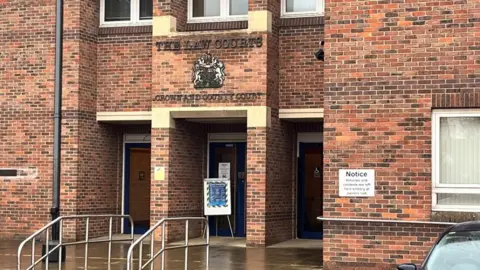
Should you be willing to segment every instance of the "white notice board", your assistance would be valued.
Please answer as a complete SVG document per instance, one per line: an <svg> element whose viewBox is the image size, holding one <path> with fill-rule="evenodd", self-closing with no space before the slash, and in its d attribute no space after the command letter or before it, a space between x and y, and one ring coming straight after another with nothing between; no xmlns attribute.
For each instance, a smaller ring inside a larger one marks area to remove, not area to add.
<svg viewBox="0 0 480 270"><path fill-rule="evenodd" d="M371 169L366 170L344 169L340 169L339 172L339 197L371 197L375 196L375 170Z"/></svg>
<svg viewBox="0 0 480 270"><path fill-rule="evenodd" d="M231 202L230 183L229 179L214 178L216 179L204 179L204 216L210 216L231 215Z"/></svg>
<svg viewBox="0 0 480 270"><path fill-rule="evenodd" d="M230 163L219 163L218 173L218 177L221 178L225 178L229 179L230 177L230 167L231 169Z"/></svg>

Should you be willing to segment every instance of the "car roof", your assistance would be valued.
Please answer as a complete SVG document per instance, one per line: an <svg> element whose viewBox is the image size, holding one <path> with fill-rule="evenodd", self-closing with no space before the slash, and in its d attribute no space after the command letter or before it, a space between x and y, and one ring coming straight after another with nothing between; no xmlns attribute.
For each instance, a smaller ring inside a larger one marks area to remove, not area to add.
<svg viewBox="0 0 480 270"><path fill-rule="evenodd" d="M470 222L465 222L454 225L449 231L452 232L471 231L474 231L479 230L480 232L480 221L468 221Z"/></svg>

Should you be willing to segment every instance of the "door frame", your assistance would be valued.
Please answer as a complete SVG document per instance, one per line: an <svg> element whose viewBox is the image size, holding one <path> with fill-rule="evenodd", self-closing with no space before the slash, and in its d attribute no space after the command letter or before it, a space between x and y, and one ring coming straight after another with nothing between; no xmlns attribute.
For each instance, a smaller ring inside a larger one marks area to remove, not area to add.
<svg viewBox="0 0 480 270"><path fill-rule="evenodd" d="M121 214L125 216L125 198L126 198L125 194L126 168L126 148L127 144L151 144L151 134L145 133L146 134L123 134L122 157L122 172L121 195ZM120 223L121 227L121 233L125 235L125 221Z"/></svg>
<svg viewBox="0 0 480 270"><path fill-rule="evenodd" d="M207 143L207 178L210 178L211 164L212 154L211 144L216 144L217 146L229 144L235 144L238 150L238 144L245 150L245 155L244 170L246 174L247 166L246 154L247 140L247 133L209 133ZM242 198L236 194L237 205L240 205L244 206L244 216L242 224L237 217L235 220L236 224L235 225L234 237L245 237L247 228L246 227L246 182ZM214 223L211 227L210 234L216 234L216 224L213 222L214 218L209 216L209 223ZM230 231L225 233L218 233L218 236L231 236ZM237 165L239 164L238 162L240 153L237 151ZM243 232L237 234L237 231L243 228ZM238 201L242 201L241 205ZM245 175L245 182L247 181ZM238 194L238 187L237 192Z"/></svg>

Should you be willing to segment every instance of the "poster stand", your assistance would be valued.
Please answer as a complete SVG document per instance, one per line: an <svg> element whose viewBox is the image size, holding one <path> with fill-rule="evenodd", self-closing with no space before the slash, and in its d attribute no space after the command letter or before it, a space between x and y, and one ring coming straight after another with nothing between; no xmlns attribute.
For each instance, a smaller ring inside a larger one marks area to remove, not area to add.
<svg viewBox="0 0 480 270"><path fill-rule="evenodd" d="M231 235L233 239L234 237L233 229L230 218L231 213L232 215L231 206L230 179L226 178L208 178L204 180L204 214L207 218L211 216L215 218L217 235L218 237L218 217L223 216L227 218ZM203 235L205 238L205 229Z"/></svg>

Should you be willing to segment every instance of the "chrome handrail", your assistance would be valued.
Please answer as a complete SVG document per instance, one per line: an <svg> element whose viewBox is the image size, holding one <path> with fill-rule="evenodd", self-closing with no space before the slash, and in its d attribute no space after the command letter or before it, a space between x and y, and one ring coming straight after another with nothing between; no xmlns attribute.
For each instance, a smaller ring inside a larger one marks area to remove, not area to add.
<svg viewBox="0 0 480 270"><path fill-rule="evenodd" d="M132 244L129 249L127 255L127 270L133 270L133 251L139 244L139 264L138 269L142 270L149 265L151 270L154 270L154 261L158 256L162 255L162 265L161 269L165 270L165 256L164 252L167 250L185 248L185 269L187 269L188 259L188 248L191 247L207 246L206 255L206 264L208 270L209 250L210 239L208 219L205 217L175 217L173 218L163 218ZM165 226L167 221L185 221L185 241L184 245L167 247L165 245ZM196 221L205 221L206 231L206 243L194 245L189 245L189 221ZM144 265L142 260L143 241L150 235L150 258ZM158 252L154 254L154 247L155 237L154 232L162 225L162 238L161 236L162 248Z"/></svg>
<svg viewBox="0 0 480 270"><path fill-rule="evenodd" d="M59 249L59 258L58 269L61 270L62 266L61 260L62 256L62 246L78 245L85 244L85 254L84 269L87 269L88 265L88 251L89 243L109 243L108 254L108 267L110 270L112 243L118 241L126 241L124 240L134 241L134 225L132 217L129 215L112 215L104 214L102 215L78 215L62 216L52 221L25 239L19 246L17 253L17 270L24 270L21 267L21 258L23 249L26 244L31 241L32 242L31 261L31 265L27 268L25 270L34 270L36 265L45 259L46 260L45 269L49 270L49 258L52 253L58 249ZM73 219L85 219L86 221L85 240L67 243L63 243L63 221ZM109 218L109 225L108 240L89 240L89 221L93 218ZM118 218L122 220L128 218L131 226L131 237L126 239L113 240L112 234L113 232L113 218ZM45 254L39 259L35 261L35 239L44 232L45 234L45 243L46 247ZM49 230L57 223L59 223L59 237L58 244L50 250L50 234Z"/></svg>

